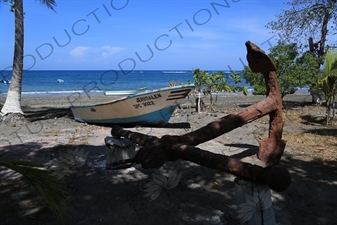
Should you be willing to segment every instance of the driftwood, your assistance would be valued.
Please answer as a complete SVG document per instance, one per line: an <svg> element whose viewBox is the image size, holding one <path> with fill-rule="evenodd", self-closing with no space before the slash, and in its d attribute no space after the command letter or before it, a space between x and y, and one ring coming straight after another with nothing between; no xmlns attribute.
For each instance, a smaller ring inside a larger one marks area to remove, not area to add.
<svg viewBox="0 0 337 225"><path fill-rule="evenodd" d="M199 129L181 136L176 136L166 135L161 138L156 137L126 130L119 126L113 127L111 131L112 136L117 137L125 137L138 144L143 146L133 158L126 161L130 162L142 163L143 168L152 168L161 167L167 161L171 161L181 159L190 161L206 167L224 171L245 179L261 182L266 184L272 189L276 191L284 191L290 186L291 180L290 174L286 168L278 165L285 147L285 142L282 138L283 123L282 120L282 99L277 82L276 67L265 53L261 49L251 42L246 41L247 53L247 58L249 65L253 72L261 72L265 80L267 91L265 99L255 104L248 107L235 115L231 114L214 121ZM261 141L258 154L258 158L270 166L264 167L250 164L228 156L212 153L193 146L208 141L243 125L251 122L266 115L270 117L268 137Z"/></svg>

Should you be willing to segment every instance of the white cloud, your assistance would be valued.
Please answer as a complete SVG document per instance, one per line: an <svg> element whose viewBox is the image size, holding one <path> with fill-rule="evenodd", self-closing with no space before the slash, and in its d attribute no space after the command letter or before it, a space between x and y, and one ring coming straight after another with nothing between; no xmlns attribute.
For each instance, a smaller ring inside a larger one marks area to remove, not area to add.
<svg viewBox="0 0 337 225"><path fill-rule="evenodd" d="M69 54L72 56L76 57L80 57L84 55L85 53L89 48L89 47L82 46L79 46L75 47L72 51L71 50Z"/></svg>
<svg viewBox="0 0 337 225"><path fill-rule="evenodd" d="M101 56L104 57L108 57L115 54L123 51L125 49L120 47L103 46L102 47L103 51L104 50Z"/></svg>

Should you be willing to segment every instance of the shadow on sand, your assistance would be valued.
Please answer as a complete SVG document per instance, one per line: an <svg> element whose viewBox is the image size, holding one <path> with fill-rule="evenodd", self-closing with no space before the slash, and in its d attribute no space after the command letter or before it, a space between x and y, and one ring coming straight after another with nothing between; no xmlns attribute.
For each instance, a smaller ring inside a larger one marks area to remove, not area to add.
<svg viewBox="0 0 337 225"><path fill-rule="evenodd" d="M42 143L27 143L11 146L11 148L1 147L0 152L1 156L8 156L42 163L47 166L51 166L62 152L70 149L83 148L90 153L85 163L82 167L71 168L71 173L64 178L72 193L72 199L66 207L72 217L66 218L66 224L141 224L154 225L161 224L165 225L180 224L238 224L235 201L234 176L181 160L174 162L166 162L162 168L145 170L138 166L122 170L109 171L104 169L105 146L78 145L59 145L49 148L42 148ZM288 190L281 193L272 192L273 200L273 205L277 221L281 224L335 224L337 220L336 182L337 178L335 162L325 162L309 160L300 160L295 156L285 154L281 163L291 171L292 179L292 185ZM1 224L56 224L53 216L42 201L36 196L35 192L23 178L12 173L5 168L1 168L0 209ZM154 172L163 172L175 169L183 175L177 188L162 191L158 198L152 201L144 197L144 186L149 183ZM240 158L256 153L257 146L235 145L235 147L249 148L248 152L239 153L236 157Z"/></svg>

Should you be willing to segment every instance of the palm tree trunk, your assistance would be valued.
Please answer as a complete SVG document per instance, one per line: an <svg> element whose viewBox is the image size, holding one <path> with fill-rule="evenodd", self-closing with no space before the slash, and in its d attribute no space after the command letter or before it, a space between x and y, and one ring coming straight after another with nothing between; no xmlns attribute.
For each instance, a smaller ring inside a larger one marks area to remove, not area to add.
<svg viewBox="0 0 337 225"><path fill-rule="evenodd" d="M14 7L13 7L15 15L15 38L14 55L11 82L7 95L5 103L1 111L3 117L8 114L19 114L23 115L21 108L21 91L22 81L23 63L24 33L23 0L15 0Z"/></svg>
<svg viewBox="0 0 337 225"><path fill-rule="evenodd" d="M326 125L329 126L330 124L330 113L331 109L330 105L327 106L326 115Z"/></svg>

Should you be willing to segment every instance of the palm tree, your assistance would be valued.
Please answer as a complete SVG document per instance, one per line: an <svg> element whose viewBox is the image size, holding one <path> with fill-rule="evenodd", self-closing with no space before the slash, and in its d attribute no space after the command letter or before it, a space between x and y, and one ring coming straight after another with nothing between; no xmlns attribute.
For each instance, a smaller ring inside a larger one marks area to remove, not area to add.
<svg viewBox="0 0 337 225"><path fill-rule="evenodd" d="M66 213L65 209L63 205L67 200L70 194L64 181L58 178L58 175L45 169L42 165L36 163L25 161L8 158L9 157L0 156L0 166L4 166L13 170L21 174L28 179L31 184L40 195L48 204L51 210L59 221L63 222L63 217ZM11 82L5 103L1 111L2 116L4 116L12 114L12 117L24 118L21 108L21 90L22 82L24 38L24 19L23 0L3 0L11 3L11 11L14 11L15 15L15 34L14 57ZM41 3L53 10L56 5L54 0L40 0Z"/></svg>
<svg viewBox="0 0 337 225"><path fill-rule="evenodd" d="M8 91L6 100L1 110L1 117L7 116L10 118L14 117L15 118L24 119L24 114L21 108L21 99L22 79L23 65L24 43L24 19L23 0L3 0L11 3L11 11L14 11L15 17L15 34L14 55L12 72L11 83ZM56 4L54 0L40 0L41 3L54 11Z"/></svg>
<svg viewBox="0 0 337 225"><path fill-rule="evenodd" d="M325 97L327 110L326 113L326 124L329 125L331 118L331 110L337 94L337 51L328 50L326 54L324 63L324 67L322 73L321 78L318 83L319 89L320 87L323 92Z"/></svg>

